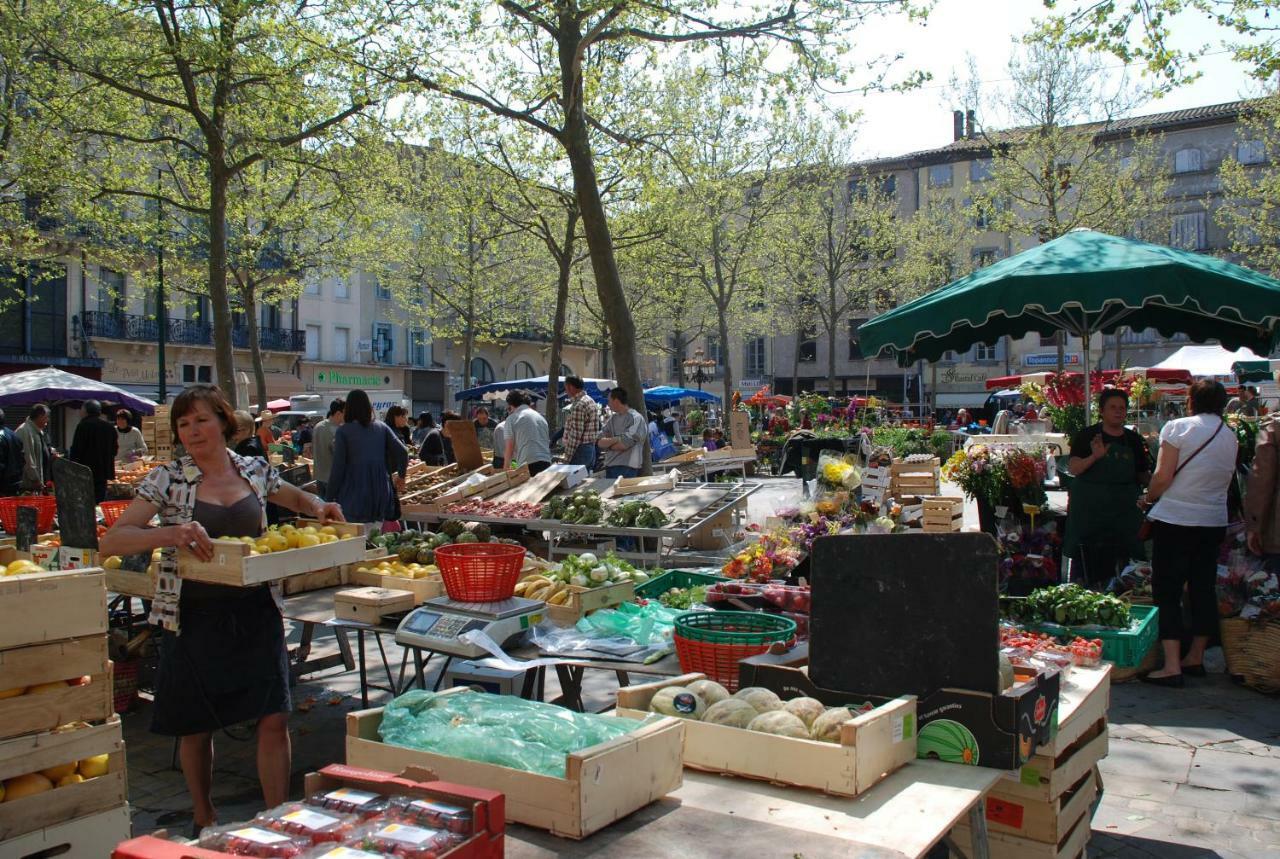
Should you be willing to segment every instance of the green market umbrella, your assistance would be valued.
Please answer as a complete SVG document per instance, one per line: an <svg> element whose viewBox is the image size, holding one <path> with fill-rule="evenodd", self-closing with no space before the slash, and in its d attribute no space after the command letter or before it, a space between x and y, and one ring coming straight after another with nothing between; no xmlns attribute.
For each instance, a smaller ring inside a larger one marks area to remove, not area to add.
<svg viewBox="0 0 1280 859"><path fill-rule="evenodd" d="M1233 371L1241 383L1266 382L1273 380L1280 374L1280 359L1235 362L1232 366Z"/></svg>
<svg viewBox="0 0 1280 859"><path fill-rule="evenodd" d="M865 354L876 355L888 349L905 368L918 360L937 361L948 351L964 351L976 343L994 343L1005 335L1016 339L1031 333L1051 335L1060 329L1087 341L1093 333L1111 334L1123 325L1135 330L1154 328L1167 337L1181 332L1197 343L1215 339L1228 349L1249 348L1260 354L1270 354L1280 338L1280 283L1255 271L1206 255L1080 229L975 272L925 296L880 315L860 327L859 338ZM1085 372L1088 379L1088 352L1085 348ZM1091 407L1086 397L1086 421Z"/></svg>

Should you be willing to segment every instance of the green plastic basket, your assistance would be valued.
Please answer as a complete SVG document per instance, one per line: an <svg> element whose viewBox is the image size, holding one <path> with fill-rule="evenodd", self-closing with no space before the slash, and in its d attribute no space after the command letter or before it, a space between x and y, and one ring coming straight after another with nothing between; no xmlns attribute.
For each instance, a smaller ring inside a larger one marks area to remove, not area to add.
<svg viewBox="0 0 1280 859"><path fill-rule="evenodd" d="M635 596L653 600L673 588L685 589L702 585L709 585L722 581L727 581L729 577L708 573L678 569L663 572L635 588Z"/></svg>
<svg viewBox="0 0 1280 859"><path fill-rule="evenodd" d="M675 634L691 641L716 644L749 645L767 645L772 643L789 641L795 634L797 627L794 621L779 615L757 612L713 611L686 612L675 619Z"/></svg>
<svg viewBox="0 0 1280 859"><path fill-rule="evenodd" d="M1158 633L1158 607L1144 605L1131 605L1131 624L1129 629L1102 629L1091 627L1074 627L1051 624L1041 624L1028 627L1038 631L1058 635L1076 635L1088 639L1100 639L1103 643L1102 659L1113 663L1117 668L1137 668L1157 641Z"/></svg>

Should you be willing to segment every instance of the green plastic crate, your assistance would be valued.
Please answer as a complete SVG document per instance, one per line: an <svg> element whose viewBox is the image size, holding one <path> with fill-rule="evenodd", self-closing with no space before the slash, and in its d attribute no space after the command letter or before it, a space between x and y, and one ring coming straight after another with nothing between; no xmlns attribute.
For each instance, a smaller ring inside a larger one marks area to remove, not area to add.
<svg viewBox="0 0 1280 859"><path fill-rule="evenodd" d="M1029 627L1045 633L1059 635L1076 635L1088 639L1100 639L1103 643L1102 659L1113 663L1119 668L1137 668L1158 639L1158 609L1154 606L1132 605L1131 616L1139 622L1124 630L1115 630L1065 626L1053 624L1040 624Z"/></svg>
<svg viewBox="0 0 1280 859"><path fill-rule="evenodd" d="M685 589L701 585L709 585L714 583L729 580L726 576L689 570L680 570L676 569L663 572L635 588L636 596L648 599L656 598L665 592L673 588Z"/></svg>

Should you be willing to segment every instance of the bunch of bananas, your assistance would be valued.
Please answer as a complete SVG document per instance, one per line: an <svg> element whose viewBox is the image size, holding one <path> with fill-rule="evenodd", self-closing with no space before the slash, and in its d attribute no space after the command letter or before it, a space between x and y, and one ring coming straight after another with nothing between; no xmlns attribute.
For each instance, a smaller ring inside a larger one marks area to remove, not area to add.
<svg viewBox="0 0 1280 859"><path fill-rule="evenodd" d="M543 601L551 605L564 605L568 600L571 594L568 583L560 581L554 581L542 575L532 575L517 583L515 590L515 596L535 600Z"/></svg>

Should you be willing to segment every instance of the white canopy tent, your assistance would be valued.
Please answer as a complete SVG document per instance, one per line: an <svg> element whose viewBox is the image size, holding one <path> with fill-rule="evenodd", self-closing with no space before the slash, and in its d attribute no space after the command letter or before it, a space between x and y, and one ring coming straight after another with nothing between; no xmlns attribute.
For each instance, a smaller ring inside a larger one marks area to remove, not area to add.
<svg viewBox="0 0 1280 859"><path fill-rule="evenodd" d="M1163 369L1179 369L1189 371L1193 377L1211 377L1226 381L1233 380L1235 375L1232 366L1235 362L1248 361L1261 361L1266 359L1247 348L1230 351L1219 345L1188 345L1179 349L1167 358L1153 367Z"/></svg>

